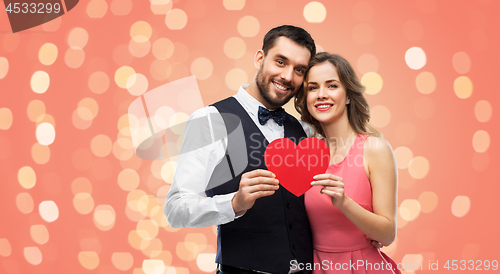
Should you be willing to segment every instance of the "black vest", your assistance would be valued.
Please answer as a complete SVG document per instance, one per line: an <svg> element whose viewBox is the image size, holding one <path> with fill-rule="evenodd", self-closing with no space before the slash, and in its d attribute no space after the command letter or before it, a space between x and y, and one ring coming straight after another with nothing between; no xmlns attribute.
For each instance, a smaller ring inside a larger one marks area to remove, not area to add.
<svg viewBox="0 0 500 274"><path fill-rule="evenodd" d="M297 197L281 186L273 195L257 199L253 207L242 216L233 221L218 227L217 248L216 262L220 264L272 273L288 273L291 265L290 261L294 259L303 264L313 262L311 232L304 204L304 195ZM241 174L233 174L233 179L228 182L206 191L207 196L226 194L237 191L242 174L255 169L267 169L264 160L264 153L268 143L264 136L244 109L235 98L231 97L213 104L221 114L227 113L234 114L240 118L244 133L248 160L248 165ZM302 139L307 137L300 123L288 113L284 123L284 136L291 139L297 144ZM227 169L227 162L223 161L217 165L213 174ZM229 135L227 150L231 150L231 146L242 144ZM215 177L212 175L210 182Z"/></svg>

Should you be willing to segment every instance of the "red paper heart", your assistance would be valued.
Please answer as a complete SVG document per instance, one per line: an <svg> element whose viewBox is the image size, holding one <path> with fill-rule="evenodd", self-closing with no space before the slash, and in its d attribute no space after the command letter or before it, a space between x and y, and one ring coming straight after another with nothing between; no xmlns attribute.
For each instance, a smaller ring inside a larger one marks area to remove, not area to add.
<svg viewBox="0 0 500 274"><path fill-rule="evenodd" d="M276 139L267 146L264 157L267 168L276 175L281 185L298 197L303 194L312 187L310 184L313 180L313 176L325 173L329 165L330 159L330 152L325 142L317 138L312 137L302 140L297 146L292 140L285 138Z"/></svg>

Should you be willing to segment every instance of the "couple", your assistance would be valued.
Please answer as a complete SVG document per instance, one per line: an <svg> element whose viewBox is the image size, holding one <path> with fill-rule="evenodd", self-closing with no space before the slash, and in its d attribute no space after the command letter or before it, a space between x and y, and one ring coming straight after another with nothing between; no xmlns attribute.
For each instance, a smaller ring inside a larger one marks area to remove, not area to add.
<svg viewBox="0 0 500 274"><path fill-rule="evenodd" d="M218 225L217 254L218 273L312 273L344 272L349 273L400 273L391 259L378 249L383 245L389 245L396 236L397 170L391 146L369 124L369 107L362 93L364 89L348 62L341 57L323 52L316 54L315 44L309 33L299 27L284 25L272 29L265 35L262 50L257 51L254 61L257 71L250 85L242 85L236 95L199 110L191 116L190 120L213 114L233 113L240 119L244 134L248 164L239 176L231 169L232 179L213 188L208 187L217 174L228 172L224 159L228 151L238 145L238 140L230 136L188 153L181 152L170 190L165 201L165 214L171 227L200 227ZM302 139L317 133L323 137L330 149L331 161L327 173L316 175L308 192L298 198L279 185L279 178L265 168L264 160L265 146L250 146L256 140L266 144L278 138ZM200 128L186 124L184 146L200 138ZM303 122L286 113L281 107L295 96L296 109L301 113ZM213 134L204 137L213 140ZM353 160L361 156L364 161Z"/></svg>

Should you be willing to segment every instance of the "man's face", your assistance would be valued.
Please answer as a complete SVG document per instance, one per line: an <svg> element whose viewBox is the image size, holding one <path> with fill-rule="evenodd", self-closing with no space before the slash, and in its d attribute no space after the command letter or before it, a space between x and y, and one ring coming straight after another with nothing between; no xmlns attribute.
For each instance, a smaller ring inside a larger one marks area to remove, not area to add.
<svg viewBox="0 0 500 274"><path fill-rule="evenodd" d="M311 56L310 51L305 47L299 45L285 37L277 38L273 47L268 52L264 57L262 50L257 55L257 62L260 66L256 78L256 82L260 95L265 102L262 102L266 107L274 109L280 107L288 102L298 91L301 88L306 70Z"/></svg>

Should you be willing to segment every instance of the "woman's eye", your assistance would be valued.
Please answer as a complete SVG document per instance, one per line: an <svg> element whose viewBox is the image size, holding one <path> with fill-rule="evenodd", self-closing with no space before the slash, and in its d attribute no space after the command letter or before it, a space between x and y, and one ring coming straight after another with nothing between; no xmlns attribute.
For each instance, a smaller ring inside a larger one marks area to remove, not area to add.
<svg viewBox="0 0 500 274"><path fill-rule="evenodd" d="M307 88L309 89L307 90L311 91L317 88L315 86L311 86Z"/></svg>
<svg viewBox="0 0 500 274"><path fill-rule="evenodd" d="M334 88L335 89L339 87L336 85L330 85L329 88Z"/></svg>

